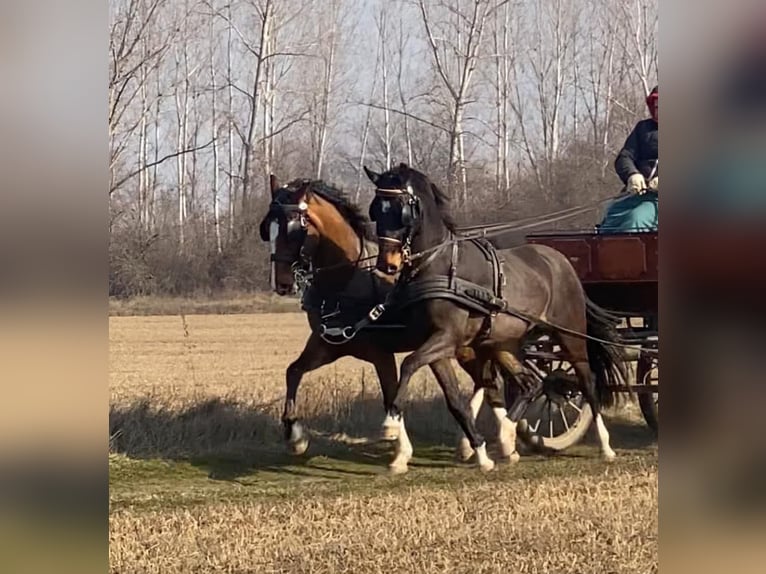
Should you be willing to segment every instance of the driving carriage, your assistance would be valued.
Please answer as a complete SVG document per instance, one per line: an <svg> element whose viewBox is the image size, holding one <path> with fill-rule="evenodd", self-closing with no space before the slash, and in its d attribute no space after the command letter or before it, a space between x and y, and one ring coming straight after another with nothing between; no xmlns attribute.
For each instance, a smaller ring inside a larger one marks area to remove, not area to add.
<svg viewBox="0 0 766 574"><path fill-rule="evenodd" d="M645 232L604 234L591 230L580 231L563 231L533 233L526 236L527 243L547 245L564 254L575 269L589 298L621 320L618 331L623 342L635 346L626 355L632 364L633 381L631 387L636 394L642 414L650 428L656 433L658 428L658 232ZM541 436L546 447L556 450L567 448L582 438L590 424L592 417L589 407L574 387L565 385L546 385L546 376L556 370L567 372L571 367L558 356L558 350L546 338L529 345L526 354L526 363L538 375L541 384L535 395L523 405L523 417L534 432ZM626 386L614 391L629 391Z"/></svg>

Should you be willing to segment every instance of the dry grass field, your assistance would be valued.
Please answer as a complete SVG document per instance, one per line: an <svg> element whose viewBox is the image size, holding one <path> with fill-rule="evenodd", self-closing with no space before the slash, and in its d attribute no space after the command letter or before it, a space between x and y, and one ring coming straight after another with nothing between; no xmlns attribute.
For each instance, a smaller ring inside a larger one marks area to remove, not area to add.
<svg viewBox="0 0 766 574"><path fill-rule="evenodd" d="M277 314L116 317L110 318L110 571L173 573L212 572L295 573L500 572L644 573L657 571L657 449L648 430L630 407L607 418L619 459L613 464L602 463L591 440L555 457L525 456L517 465L502 465L488 476L452 461L457 430L429 373L421 372L411 384L407 421L416 452L409 474L392 478L385 471L392 447L366 439L377 435L383 415L378 384L370 366L348 358L306 376L299 392L299 408L312 434L312 444L305 456L295 459L284 452L278 423L284 391L284 368L298 355L309 331L302 313ZM489 416L484 412L479 423L491 432Z"/></svg>

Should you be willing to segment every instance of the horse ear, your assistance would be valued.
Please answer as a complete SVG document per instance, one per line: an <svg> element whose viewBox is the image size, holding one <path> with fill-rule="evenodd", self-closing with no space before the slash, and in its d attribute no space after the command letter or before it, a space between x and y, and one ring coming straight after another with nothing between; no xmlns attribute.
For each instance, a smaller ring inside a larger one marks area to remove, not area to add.
<svg viewBox="0 0 766 574"><path fill-rule="evenodd" d="M272 197L273 199L276 194L276 193L280 186L277 178L274 174L270 174L269 180L270 182L270 189Z"/></svg>
<svg viewBox="0 0 766 574"><path fill-rule="evenodd" d="M381 175L367 168L367 166L363 166L365 172L369 179L377 186L380 176Z"/></svg>
<svg viewBox="0 0 766 574"><path fill-rule="evenodd" d="M405 170L409 169L409 167L406 163L402 162L401 162L399 166L400 169Z"/></svg>

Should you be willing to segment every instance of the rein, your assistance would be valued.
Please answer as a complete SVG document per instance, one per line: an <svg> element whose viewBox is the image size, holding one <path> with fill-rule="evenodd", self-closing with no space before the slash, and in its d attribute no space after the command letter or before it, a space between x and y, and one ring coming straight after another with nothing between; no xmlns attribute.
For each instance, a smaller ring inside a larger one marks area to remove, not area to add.
<svg viewBox="0 0 766 574"><path fill-rule="evenodd" d="M613 196L599 200L588 205L566 209L542 216L534 216L502 224L480 225L460 228L468 232L457 237L452 237L435 246L410 255L409 260L415 260L428 255L433 251L437 251L452 244L482 238L492 238L513 231L519 231L557 222L586 213L604 204L629 195L624 192Z"/></svg>

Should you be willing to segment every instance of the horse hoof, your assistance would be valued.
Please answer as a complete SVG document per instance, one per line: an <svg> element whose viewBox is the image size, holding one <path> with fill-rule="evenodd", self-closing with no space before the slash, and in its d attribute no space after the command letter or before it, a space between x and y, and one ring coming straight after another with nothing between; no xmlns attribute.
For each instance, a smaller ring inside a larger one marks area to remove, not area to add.
<svg viewBox="0 0 766 574"><path fill-rule="evenodd" d="M611 462L615 460L617 455L614 451L610 449L610 450L602 452L602 459L608 462Z"/></svg>
<svg viewBox="0 0 766 574"><path fill-rule="evenodd" d="M296 456L300 456L304 454L307 450L309 445L309 441L305 439L302 439L297 441L288 443L288 448L291 454Z"/></svg>
<svg viewBox="0 0 766 574"><path fill-rule="evenodd" d="M466 441L465 444L461 441L456 450L455 459L459 462L465 463L469 461L474 455L474 451Z"/></svg>
<svg viewBox="0 0 766 574"><path fill-rule="evenodd" d="M495 469L495 465L494 461L490 460L478 466L483 473L488 473Z"/></svg>
<svg viewBox="0 0 766 574"><path fill-rule="evenodd" d="M391 463L388 468L389 470L389 474L394 475L399 475L404 474L408 472L408 467L407 463Z"/></svg>
<svg viewBox="0 0 766 574"><path fill-rule="evenodd" d="M502 458L507 459L512 459L515 454L518 460L518 453L516 452L515 445L508 442L505 443L500 443L500 453Z"/></svg>
<svg viewBox="0 0 766 574"><path fill-rule="evenodd" d="M512 452L508 457L509 462L513 464L518 463L520 460L520 454L516 451Z"/></svg>

